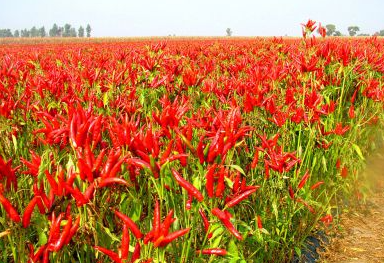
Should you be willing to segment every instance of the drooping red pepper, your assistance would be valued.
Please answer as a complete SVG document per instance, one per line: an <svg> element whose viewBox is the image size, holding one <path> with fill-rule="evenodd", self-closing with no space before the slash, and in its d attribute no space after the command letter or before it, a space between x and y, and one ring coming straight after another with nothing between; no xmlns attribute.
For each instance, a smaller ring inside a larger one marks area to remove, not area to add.
<svg viewBox="0 0 384 263"><path fill-rule="evenodd" d="M60 250L64 246L68 236L70 233L72 226L72 218L70 214L67 220L67 223L64 228L62 233L59 237L57 241L55 243L51 243L48 247L48 250L54 251L56 252ZM60 226L59 227L60 229Z"/></svg>
<svg viewBox="0 0 384 263"><path fill-rule="evenodd" d="M212 237L212 233L210 233L208 234L209 229L210 225L210 224L203 210L200 207L199 212L199 213L203 221L204 228L205 230L208 235L208 239L210 239Z"/></svg>
<svg viewBox="0 0 384 263"><path fill-rule="evenodd" d="M114 210L115 215L121 219L129 228L132 232L134 236L138 239L141 239L143 235L136 224L132 221L129 217L122 213L117 210Z"/></svg>
<svg viewBox="0 0 384 263"><path fill-rule="evenodd" d="M135 246L134 251L131 258L131 263L133 263L140 258L141 248L140 244L138 241Z"/></svg>
<svg viewBox="0 0 384 263"><path fill-rule="evenodd" d="M99 185L98 183L98 188L108 187L109 186L114 184L118 184L126 186L129 186L129 183L125 180L121 178L113 177L106 177L108 178L103 178L101 179Z"/></svg>
<svg viewBox="0 0 384 263"><path fill-rule="evenodd" d="M188 193L195 197L199 202L203 201L204 198L200 191L190 183L183 178L176 170L172 168L172 174L180 186L185 189Z"/></svg>
<svg viewBox="0 0 384 263"><path fill-rule="evenodd" d="M171 233L164 237L164 238L158 246L160 247L164 247L165 246L177 238L182 236L186 234L190 231L190 228L185 228L187 229L182 229Z"/></svg>
<svg viewBox="0 0 384 263"><path fill-rule="evenodd" d="M316 183L311 186L310 189L313 190L317 188L321 185L325 183L322 181L320 181Z"/></svg>
<svg viewBox="0 0 384 263"><path fill-rule="evenodd" d="M206 177L206 188L208 195L208 196L212 198L214 195L214 173L217 166L217 164L212 164L214 165L211 165L207 172Z"/></svg>
<svg viewBox="0 0 384 263"><path fill-rule="evenodd" d="M223 256L227 255L227 251L225 249L217 248L212 248L210 249L197 250L196 252L197 254L210 255L218 255Z"/></svg>
<svg viewBox="0 0 384 263"><path fill-rule="evenodd" d="M66 238L64 243L65 245L69 244L69 243L74 235L75 235L79 227L80 223L80 217L79 215L76 219L74 225L73 223L69 233Z"/></svg>
<svg viewBox="0 0 384 263"><path fill-rule="evenodd" d="M228 207L232 207L236 205L245 199L252 194L255 193L260 186L257 186L255 187L245 191L238 195L233 198L226 203L227 208Z"/></svg>
<svg viewBox="0 0 384 263"><path fill-rule="evenodd" d="M128 258L129 252L129 244L130 240L129 235L129 226L128 228L127 224L123 224L123 233L121 243L121 259L125 260L126 259Z"/></svg>
<svg viewBox="0 0 384 263"><path fill-rule="evenodd" d="M24 228L27 228L29 226L32 213L33 213L34 207L35 207L37 203L37 199L41 197L35 196L34 196L25 209L22 220L22 224Z"/></svg>
<svg viewBox="0 0 384 263"><path fill-rule="evenodd" d="M4 197L1 191L0 192L0 202L11 220L17 223L21 221L21 219L17 211L12 205L7 198Z"/></svg>
<svg viewBox="0 0 384 263"><path fill-rule="evenodd" d="M300 189L304 186L310 175L308 169L305 174L303 176L301 180L298 185L298 189Z"/></svg>
<svg viewBox="0 0 384 263"><path fill-rule="evenodd" d="M94 250L95 249L108 256L113 262L118 263L122 263L122 261L118 254L117 253L103 247L99 246L94 246Z"/></svg>
<svg viewBox="0 0 384 263"><path fill-rule="evenodd" d="M243 239L239 232L238 232L230 221L230 219L228 215L224 212L218 208L214 208L213 210L212 208L212 214L216 216L224 225L229 231L232 235L234 235L237 239L241 240Z"/></svg>

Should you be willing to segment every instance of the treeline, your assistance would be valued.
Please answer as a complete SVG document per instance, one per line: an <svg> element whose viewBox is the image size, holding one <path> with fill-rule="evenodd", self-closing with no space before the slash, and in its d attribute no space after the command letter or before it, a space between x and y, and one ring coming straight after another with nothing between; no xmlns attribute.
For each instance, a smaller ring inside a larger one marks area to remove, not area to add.
<svg viewBox="0 0 384 263"><path fill-rule="evenodd" d="M355 25L351 26L350 26L347 28L349 36L370 36L370 34L364 33L357 33L360 31L360 27ZM327 32L327 36L343 36L343 35L340 31L336 30L336 26L333 24L327 24L326 27ZM374 33L373 36L384 36L384 30L380 30L380 31Z"/></svg>
<svg viewBox="0 0 384 263"><path fill-rule="evenodd" d="M91 37L91 33L92 29L89 23L85 28L81 26L77 29L73 27L68 23L63 26L59 26L55 23L49 31L47 32L44 26L39 28L34 26L30 29L15 30L13 33L10 29L0 29L0 37L48 37L46 36L53 37Z"/></svg>

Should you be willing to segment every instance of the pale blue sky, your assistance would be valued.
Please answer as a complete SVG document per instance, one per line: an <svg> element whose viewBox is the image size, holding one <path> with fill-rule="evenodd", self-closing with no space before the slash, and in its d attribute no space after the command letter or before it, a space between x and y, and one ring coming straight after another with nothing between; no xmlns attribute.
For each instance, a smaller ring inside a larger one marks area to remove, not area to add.
<svg viewBox="0 0 384 263"><path fill-rule="evenodd" d="M261 1L253 0L210 0L196 0L192 1L182 0L138 0L134 1L112 0L105 1L97 0L68 0L64 1L52 0L0 0L0 28L19 29L45 26L47 31L56 23L61 26L68 23L77 28L81 25L90 24L93 30L91 36L165 36L173 33L179 36L220 36L225 35L225 29L230 26L235 36L261 36L300 35L300 24L311 18L324 24L333 23L342 33L347 34L347 26L352 25L358 25L363 33L371 34L384 28L384 0L265 0Z"/></svg>

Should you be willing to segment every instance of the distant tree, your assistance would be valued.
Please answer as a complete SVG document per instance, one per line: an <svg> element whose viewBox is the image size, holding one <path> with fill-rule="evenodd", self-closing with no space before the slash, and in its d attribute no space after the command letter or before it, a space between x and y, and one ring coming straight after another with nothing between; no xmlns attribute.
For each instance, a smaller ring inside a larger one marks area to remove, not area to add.
<svg viewBox="0 0 384 263"><path fill-rule="evenodd" d="M84 37L84 32L85 32L83 27L81 25L78 30L78 36L80 37Z"/></svg>
<svg viewBox="0 0 384 263"><path fill-rule="evenodd" d="M348 30L350 36L354 36L356 35L358 31L360 31L359 27L357 26L350 26L349 25Z"/></svg>
<svg viewBox="0 0 384 263"><path fill-rule="evenodd" d="M378 33L378 36L384 36L384 29L382 31L381 29Z"/></svg>
<svg viewBox="0 0 384 263"><path fill-rule="evenodd" d="M90 25L88 24L87 23L86 31L87 37L90 37L91 35L91 30L92 30Z"/></svg>
<svg viewBox="0 0 384 263"><path fill-rule="evenodd" d="M70 37L77 37L77 32L75 28L71 27L70 30Z"/></svg>
<svg viewBox="0 0 384 263"><path fill-rule="evenodd" d="M333 35L334 36L342 36L341 32L339 31L335 31Z"/></svg>
<svg viewBox="0 0 384 263"><path fill-rule="evenodd" d="M39 36L39 32L37 28L34 26L33 26L30 31L30 35L31 37L35 37Z"/></svg>
<svg viewBox="0 0 384 263"><path fill-rule="evenodd" d="M59 29L56 23L54 23L54 25L52 27L49 31L49 36L52 37L57 37L58 35L58 31Z"/></svg>
<svg viewBox="0 0 384 263"><path fill-rule="evenodd" d="M30 37L30 31L26 29L22 29L24 30L21 30L21 37Z"/></svg>
<svg viewBox="0 0 384 263"><path fill-rule="evenodd" d="M46 37L46 33L45 28L44 26L40 28L39 31L39 36L42 37Z"/></svg>
<svg viewBox="0 0 384 263"><path fill-rule="evenodd" d="M0 37L13 37L13 35L10 29L0 29Z"/></svg>
<svg viewBox="0 0 384 263"><path fill-rule="evenodd" d="M231 29L229 28L227 28L226 31L226 36L232 36L232 32L233 33Z"/></svg>
<svg viewBox="0 0 384 263"><path fill-rule="evenodd" d="M362 33L360 34L356 35L358 36L370 36L370 34Z"/></svg>
<svg viewBox="0 0 384 263"><path fill-rule="evenodd" d="M64 28L63 37L69 37L71 32L70 33L71 27L71 25L67 23L67 24L64 25Z"/></svg>
<svg viewBox="0 0 384 263"><path fill-rule="evenodd" d="M20 35L20 34L19 30L15 30L14 35L14 37L19 37Z"/></svg>
<svg viewBox="0 0 384 263"><path fill-rule="evenodd" d="M336 30L336 26L333 24L328 24L325 26L327 31L326 35L329 36L335 35L334 34Z"/></svg>

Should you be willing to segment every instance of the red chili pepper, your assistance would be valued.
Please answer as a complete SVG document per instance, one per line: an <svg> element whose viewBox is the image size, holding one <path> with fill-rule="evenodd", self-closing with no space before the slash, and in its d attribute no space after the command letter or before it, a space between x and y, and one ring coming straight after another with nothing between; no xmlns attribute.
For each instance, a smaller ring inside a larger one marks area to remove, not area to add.
<svg viewBox="0 0 384 263"><path fill-rule="evenodd" d="M72 219L71 215L70 215L67 220L67 223L63 230L63 231L59 238L56 242L49 245L48 248L48 249L56 252L60 250L65 244L66 239L70 232L72 225Z"/></svg>
<svg viewBox="0 0 384 263"><path fill-rule="evenodd" d="M103 171L102 169L101 176L103 177L109 173L119 157L120 157L121 153L121 149L119 148L115 153L113 149L111 149L107 159L107 161L105 165Z"/></svg>
<svg viewBox="0 0 384 263"><path fill-rule="evenodd" d="M214 172L217 166L217 164L213 164L208 170L206 176L206 187L208 195L208 196L212 198L214 195Z"/></svg>
<svg viewBox="0 0 384 263"><path fill-rule="evenodd" d="M259 229L262 229L263 228L262 223L261 217L258 215L257 216L257 224Z"/></svg>
<svg viewBox="0 0 384 263"><path fill-rule="evenodd" d="M85 160L81 158L79 158L78 161L78 165L80 173L80 178L81 176L82 180L85 180L86 177L90 183L91 182L92 183L94 179L91 167L89 167Z"/></svg>
<svg viewBox="0 0 384 263"><path fill-rule="evenodd" d="M180 160L181 158L185 158L189 156L188 154L177 154L172 156L171 156L167 158L162 161L160 161L160 165L164 165L165 163L170 162L177 160Z"/></svg>
<svg viewBox="0 0 384 263"><path fill-rule="evenodd" d="M17 223L21 221L21 219L17 211L16 210L9 201L9 200L4 197L0 191L0 202L4 208L6 212L12 221L16 222Z"/></svg>
<svg viewBox="0 0 384 263"><path fill-rule="evenodd" d="M199 254L210 255L218 255L223 256L227 255L227 251L224 249L218 248L214 248L212 249L206 249L202 250L198 250L195 252Z"/></svg>
<svg viewBox="0 0 384 263"><path fill-rule="evenodd" d="M163 247L165 246L177 238L186 234L190 231L190 228L186 228L186 229L179 230L165 236L161 243L160 242L159 247Z"/></svg>
<svg viewBox="0 0 384 263"><path fill-rule="evenodd" d="M113 262L118 263L122 263L122 261L117 253L103 247L98 246L94 246L94 250L95 249L108 256Z"/></svg>
<svg viewBox="0 0 384 263"><path fill-rule="evenodd" d="M137 242L135 246L133 254L132 253L131 263L133 263L140 258L141 248L141 247L139 242Z"/></svg>
<svg viewBox="0 0 384 263"><path fill-rule="evenodd" d="M137 239L141 239L143 235L136 224L132 221L129 217L122 213L117 210L114 210L115 215L119 217L129 228L132 232L133 234Z"/></svg>
<svg viewBox="0 0 384 263"><path fill-rule="evenodd" d="M270 177L269 172L269 166L268 162L265 161L265 178L268 179L269 179L269 175Z"/></svg>
<svg viewBox="0 0 384 263"><path fill-rule="evenodd" d="M205 160L204 150L204 146L203 142L204 142L205 135L204 135L200 137L198 145L196 151L201 165L202 164L203 164Z"/></svg>
<svg viewBox="0 0 384 263"><path fill-rule="evenodd" d="M203 210L201 209L199 209L199 213L203 221L205 231L207 232L205 233L208 233L210 225L210 224ZM212 235L212 233L209 233L208 236L208 240Z"/></svg>
<svg viewBox="0 0 384 263"><path fill-rule="evenodd" d="M47 245L46 243L45 245L41 246L35 254L31 256L28 262L31 263L38 262L41 258L42 257L44 252L46 251Z"/></svg>
<svg viewBox="0 0 384 263"><path fill-rule="evenodd" d="M169 157L172 150L173 144L174 144L174 140L170 140L165 151L164 152L161 157L160 160L161 163L165 163L166 162L165 160Z"/></svg>
<svg viewBox="0 0 384 263"><path fill-rule="evenodd" d="M241 175L242 174L238 173L237 174L234 181L233 186L233 188L232 191L234 195L236 193L239 192L240 188L240 183Z"/></svg>
<svg viewBox="0 0 384 263"><path fill-rule="evenodd" d="M321 185L325 183L322 181L320 181L316 183L311 186L310 189L313 190L317 188Z"/></svg>
<svg viewBox="0 0 384 263"><path fill-rule="evenodd" d="M47 179L49 184L50 184L52 190L55 195L59 195L58 185L54 178L53 177L48 171L47 169L45 172L45 174Z"/></svg>
<svg viewBox="0 0 384 263"><path fill-rule="evenodd" d="M243 200L247 198L248 198L248 196L255 192L256 192L259 187L259 186L256 188L254 188L247 190L236 196L226 203L227 208L228 207L232 207L236 205L242 201Z"/></svg>
<svg viewBox="0 0 384 263"><path fill-rule="evenodd" d="M300 189L304 186L310 175L308 169L305 174L303 176L299 184L298 185L298 189Z"/></svg>
<svg viewBox="0 0 384 263"><path fill-rule="evenodd" d="M294 191L290 185L289 187L289 194L291 199L294 200L295 199L295 195L294 197L295 194Z"/></svg>
<svg viewBox="0 0 384 263"><path fill-rule="evenodd" d="M108 177L106 178L102 178L99 183L98 186L100 188L106 187L114 184L118 184L126 186L129 186L129 183L125 180L121 178L113 177Z"/></svg>
<svg viewBox="0 0 384 263"><path fill-rule="evenodd" d="M171 209L161 225L160 230L160 235L167 236L169 232L170 225L172 224L173 220L173 210Z"/></svg>
<svg viewBox="0 0 384 263"><path fill-rule="evenodd" d="M130 240L129 235L129 229L127 225L128 224L123 224L123 232L121 244L121 259L125 260L126 259L128 258L129 252L129 244Z"/></svg>
<svg viewBox="0 0 384 263"><path fill-rule="evenodd" d="M151 231L146 234L143 240L144 245L145 244L149 244L147 243L150 242L154 237L154 230L152 229Z"/></svg>
<svg viewBox="0 0 384 263"><path fill-rule="evenodd" d="M67 236L67 237L64 243L65 245L69 244L70 241L77 231L80 223L80 217L79 215L76 219L75 223L73 224L72 225L72 226L68 235Z"/></svg>
<svg viewBox="0 0 384 263"><path fill-rule="evenodd" d="M62 212L56 219L55 214L56 213L52 213L52 215L51 222L52 222L50 230L48 239L48 243L51 243L56 242L60 235L60 224L62 220L62 218L64 214Z"/></svg>
<svg viewBox="0 0 384 263"><path fill-rule="evenodd" d="M47 249L45 249L43 255L43 263L50 263L49 258L50 251Z"/></svg>
<svg viewBox="0 0 384 263"><path fill-rule="evenodd" d="M79 207L80 207L88 203L90 201L85 198L85 197L80 191L79 189L75 188L74 188L70 186L66 183L64 183L64 186L67 191L74 197L76 201L76 205Z"/></svg>
<svg viewBox="0 0 384 263"><path fill-rule="evenodd" d="M27 228L29 226L31 217L32 214L35 206L37 202L38 196L36 196L32 198L32 199L29 203L25 209L22 220L22 224L24 228Z"/></svg>
<svg viewBox="0 0 384 263"><path fill-rule="evenodd" d="M232 234L238 239L241 240L243 239L239 232L238 232L230 221L230 220L227 214L219 209L220 208L215 208L213 209L212 210L212 214L216 216L224 225L229 231Z"/></svg>
<svg viewBox="0 0 384 263"><path fill-rule="evenodd" d="M102 149L95 161L95 163L94 161L93 171L98 171L100 168L104 157L106 152L106 148Z"/></svg>
<svg viewBox="0 0 384 263"><path fill-rule="evenodd" d="M255 150L255 154L253 160L251 164L251 168L254 169L255 169L258 163L259 155L259 150L257 147Z"/></svg>
<svg viewBox="0 0 384 263"><path fill-rule="evenodd" d="M188 198L186 204L186 210L190 210L192 206L193 196L190 194L188 194Z"/></svg>
<svg viewBox="0 0 384 263"><path fill-rule="evenodd" d="M195 197L199 202L203 201L204 198L200 191L182 177L181 176L176 170L172 168L172 174L180 186L185 189L188 193Z"/></svg>

